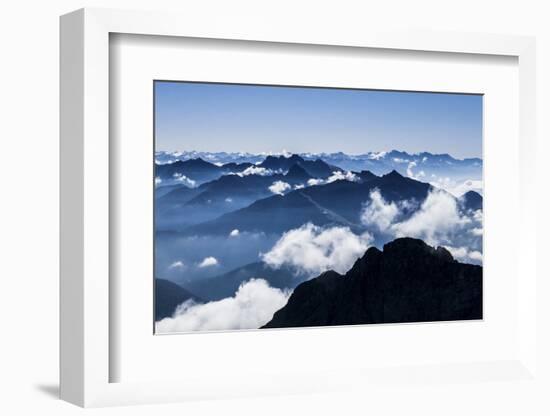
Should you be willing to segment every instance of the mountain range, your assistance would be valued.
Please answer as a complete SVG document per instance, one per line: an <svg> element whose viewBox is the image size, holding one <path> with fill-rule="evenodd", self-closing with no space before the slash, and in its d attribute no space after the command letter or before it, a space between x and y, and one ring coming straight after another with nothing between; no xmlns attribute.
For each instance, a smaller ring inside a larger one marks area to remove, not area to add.
<svg viewBox="0 0 550 416"><path fill-rule="evenodd" d="M264 155L188 152L177 155L158 151L155 167L155 297L155 321L172 316L177 306L189 300L199 303L218 302L235 297L241 286L252 279L263 279L273 289L294 291L285 307L279 310L265 327L307 326L471 319L481 318L481 267L456 261L482 263L482 223L483 195L465 187L461 193L449 193L427 178L434 175L447 182L459 178L481 178L481 159L456 159L446 154L436 155L425 152L412 155L404 152L392 151L349 156L343 153ZM344 267L331 266L340 271L346 270L366 247L370 247L344 275L330 270L310 280L303 281L329 267L301 269L301 255L324 261L340 247L332 247L324 240L336 229L356 250ZM280 242L278 261L268 266L265 255L276 248ZM420 240L400 236L421 237L441 247L433 248ZM366 208L375 209L371 217L366 216ZM378 227L385 220L386 228ZM304 232L306 223L312 227Z"/></svg>
<svg viewBox="0 0 550 416"><path fill-rule="evenodd" d="M321 160L330 165L346 170L354 171L369 170L378 175L384 174L394 169L403 174L407 174L407 169L419 172L423 171L426 176L437 175L444 175L452 177L467 177L471 179L475 176L481 176L482 159L474 157L470 158L458 159L446 154L434 154L429 152L411 153L395 150L384 152L370 152L354 155L350 155L342 152L328 153L303 153L294 155L308 161ZM212 152L199 152L195 151L181 152L174 152L158 151L155 156L156 163L160 165L200 158L210 163L223 165L228 163L245 164L259 164L271 157L287 157L294 156L285 152L278 155L242 153Z"/></svg>
<svg viewBox="0 0 550 416"><path fill-rule="evenodd" d="M193 300L196 302L203 302L202 299L192 294L182 287L170 281L156 278L155 281L155 321L161 320L161 319L172 316L177 306L189 300Z"/></svg>
<svg viewBox="0 0 550 416"><path fill-rule="evenodd" d="M428 193L433 187L429 184L404 177L395 171L379 177L363 171L363 176L368 179L355 182L346 180L339 180L322 185L312 186L291 191L283 195L276 195L257 200L253 203L243 208L229 212L209 221L189 227L183 231L188 234L226 234L236 228L242 231L274 233L279 233L299 226L307 222L320 226L339 225L349 227L353 230L360 230L364 228L360 221L360 215L361 209L372 190L378 189L383 197L389 202L410 200L417 201L417 205L425 199Z"/></svg>

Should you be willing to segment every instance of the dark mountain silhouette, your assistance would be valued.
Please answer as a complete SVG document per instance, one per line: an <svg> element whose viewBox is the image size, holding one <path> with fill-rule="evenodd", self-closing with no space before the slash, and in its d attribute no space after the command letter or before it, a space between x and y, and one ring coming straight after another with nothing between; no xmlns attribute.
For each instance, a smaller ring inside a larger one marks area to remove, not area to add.
<svg viewBox="0 0 550 416"><path fill-rule="evenodd" d="M321 178L325 179L332 175L336 171L341 171L342 169L337 166L332 165L328 164L320 159L316 159L312 161L308 160L300 164L310 175L316 178Z"/></svg>
<svg viewBox="0 0 550 416"><path fill-rule="evenodd" d="M222 167L225 171L237 173L243 171L249 167L254 166L253 164L249 162L245 162L241 163L230 162L230 163L223 164Z"/></svg>
<svg viewBox="0 0 550 416"><path fill-rule="evenodd" d="M385 199L389 201L411 200L424 201L432 185L404 177L395 171L388 174L361 183L342 180L323 185L313 186L293 191L283 196L279 195L259 200L244 208L223 215L215 219L189 227L184 232L190 234L226 234L236 228L242 231L281 233L309 222L319 226L332 225L348 226L353 230L360 231L363 227L360 222L360 213L364 203L368 200L371 191L377 188Z"/></svg>
<svg viewBox="0 0 550 416"><path fill-rule="evenodd" d="M159 164L155 165L155 176L163 180L173 180L175 175L183 175L192 180L200 184L217 179L223 175L231 173L238 173L243 171L254 164L248 162L240 163L231 162L220 166L206 161L200 158L196 158L167 164Z"/></svg>
<svg viewBox="0 0 550 416"><path fill-rule="evenodd" d="M305 161L302 157L293 154L289 157L281 156L267 156L263 162L258 166L275 171L288 171L293 165L305 162Z"/></svg>
<svg viewBox="0 0 550 416"><path fill-rule="evenodd" d="M483 203L483 197L478 193L474 191L469 191L462 195L459 199L463 207L467 210L475 210L482 209Z"/></svg>
<svg viewBox="0 0 550 416"><path fill-rule="evenodd" d="M306 183L310 179L312 179L312 176L299 164L293 164L290 168L284 177L284 180L289 183L293 184Z"/></svg>
<svg viewBox="0 0 550 416"><path fill-rule="evenodd" d="M224 171L224 169L214 164L207 162L200 158L183 161L178 161L170 164L156 165L155 171L156 171L155 175L163 180L168 180L173 178L175 174L184 175L189 178L200 183L206 181L215 179L222 175Z"/></svg>
<svg viewBox="0 0 550 416"><path fill-rule="evenodd" d="M482 319L482 267L457 262L447 250L441 247L433 248L421 240L409 238L400 238L383 246L383 252L373 247L368 249L363 257L357 260L351 269L343 276L333 271L325 272L318 277L300 284L295 289L286 306L275 313L273 319L263 327L268 328L412 322Z"/></svg>
<svg viewBox="0 0 550 416"><path fill-rule="evenodd" d="M359 177L361 182L366 182L378 178L378 176L367 170L363 170L360 172L353 172L355 175Z"/></svg>
<svg viewBox="0 0 550 416"><path fill-rule="evenodd" d="M198 294L203 299L209 301L213 301L233 296L236 292L241 284L253 278L260 278L266 280L271 287L282 289L288 288L293 289L297 284L301 283L304 279L289 268L283 267L279 269L272 268L262 262L254 262L220 275L206 279L202 279L189 283L189 289Z"/></svg>
<svg viewBox="0 0 550 416"><path fill-rule="evenodd" d="M161 320L161 319L172 316L177 306L186 301L192 299L196 302L203 302L200 298L192 294L180 286L170 281L156 278L155 281L155 321Z"/></svg>

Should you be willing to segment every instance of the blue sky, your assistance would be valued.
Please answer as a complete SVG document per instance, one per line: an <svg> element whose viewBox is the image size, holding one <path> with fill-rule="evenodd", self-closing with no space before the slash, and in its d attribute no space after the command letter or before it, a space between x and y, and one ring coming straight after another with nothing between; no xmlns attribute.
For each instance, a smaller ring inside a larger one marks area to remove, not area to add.
<svg viewBox="0 0 550 416"><path fill-rule="evenodd" d="M156 150L187 150L241 152L278 152L284 149L293 153L312 152L332 152L341 151L351 154L397 149L413 153L424 151L435 153L448 153L455 157L482 157L482 96L475 95L291 87L173 82L156 81L155 86L155 130Z"/></svg>

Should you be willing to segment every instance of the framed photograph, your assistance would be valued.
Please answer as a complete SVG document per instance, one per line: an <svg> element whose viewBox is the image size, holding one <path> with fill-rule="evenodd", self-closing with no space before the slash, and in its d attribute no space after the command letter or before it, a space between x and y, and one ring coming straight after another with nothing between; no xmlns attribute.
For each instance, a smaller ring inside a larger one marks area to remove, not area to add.
<svg viewBox="0 0 550 416"><path fill-rule="evenodd" d="M536 379L536 267L527 241L535 241L536 218L529 214L536 203L529 177L534 168L534 40L526 37L439 33L340 33L249 23L236 32L230 22L204 26L188 16L86 9L61 17L61 397L82 407L343 390L392 382L403 384L438 380L466 382Z"/></svg>
<svg viewBox="0 0 550 416"><path fill-rule="evenodd" d="M155 116L155 333L444 321L483 319L482 237L483 227L482 94L386 91L342 88L256 85L155 80L154 84Z"/></svg>

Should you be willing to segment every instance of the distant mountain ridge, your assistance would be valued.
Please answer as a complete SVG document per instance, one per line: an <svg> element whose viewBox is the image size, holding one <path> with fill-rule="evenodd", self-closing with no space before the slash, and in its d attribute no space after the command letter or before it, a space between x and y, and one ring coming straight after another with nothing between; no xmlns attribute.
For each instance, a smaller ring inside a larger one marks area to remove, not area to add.
<svg viewBox="0 0 550 416"><path fill-rule="evenodd" d="M470 210L478 210L482 209L483 205L483 197L478 193L474 191L469 191L462 195L459 199L465 209Z"/></svg>
<svg viewBox="0 0 550 416"><path fill-rule="evenodd" d="M202 302L202 299L189 292L185 289L173 282L163 279L155 278L155 321L157 321L167 317L171 317L177 306L188 300L193 300L196 302Z"/></svg>
<svg viewBox="0 0 550 416"><path fill-rule="evenodd" d="M428 184L404 177L395 171L380 177L363 174L370 179L363 182L353 182L345 180L340 180L323 185L314 186L292 191L284 195L277 195L258 200L246 207L223 215L215 219L192 226L183 231L187 233L200 235L209 234L225 234L236 228L242 231L278 233L283 232L309 222L319 226L336 225L346 226L352 228L362 229L359 216L361 208L372 190L378 189L387 201L415 200L420 202L425 199L432 186Z"/></svg>
<svg viewBox="0 0 550 416"><path fill-rule="evenodd" d="M286 267L275 269L262 262L251 263L217 276L192 282L188 284L189 289L200 296L207 301L214 301L233 296L236 292L241 284L253 278L258 278L266 280L271 287L282 289L293 288L299 283L304 280L303 276L297 276L296 272Z"/></svg>
<svg viewBox="0 0 550 416"><path fill-rule="evenodd" d="M447 250L441 247L433 248L421 240L410 238L399 238L385 245L381 251L374 247L369 248L363 257L357 260L351 269L343 276L333 271L328 271L315 278L298 285L284 307L275 313L273 318L264 328L296 327L362 324L482 319L482 267L457 262Z"/></svg>
<svg viewBox="0 0 550 416"><path fill-rule="evenodd" d="M184 185L176 186L171 186L169 192L163 192L156 199L156 208L155 213L158 225L162 228L171 224L179 228L212 219L226 213L248 206L254 202L275 195L271 188L277 181L282 182L289 186L286 192L294 186L304 187L312 177L302 166L298 161L290 166L286 174L278 173L268 175L252 174L247 175L227 174L210 181L206 182L195 188L190 188ZM158 187L157 192L162 191L163 187Z"/></svg>
<svg viewBox="0 0 550 416"><path fill-rule="evenodd" d="M218 178L229 173L239 173L252 166L266 169L273 174L286 172L292 165L299 164L311 177L326 179L336 171L369 171L376 175L382 175L394 170L403 175L430 182L439 179L456 181L481 180L483 160L479 158L455 158L448 154L433 154L429 152L411 153L395 150L387 152L368 152L357 155L349 155L342 152L331 153L273 154L261 154L214 152L156 152L156 177L162 181L162 185L170 185L175 179L174 175L183 175L199 185Z"/></svg>
<svg viewBox="0 0 550 416"><path fill-rule="evenodd" d="M306 160L314 160L316 159L340 161L355 160L380 160L396 158L404 160L421 160L425 157L428 159L443 161L475 163L482 163L482 159L473 157L460 159L445 153L441 154L426 152L412 153L396 150L388 151L375 151L358 154L347 154L343 152L325 153L327 152L315 153L296 153L296 155L301 157ZM268 157L292 156L292 154L283 152L279 153L268 153L228 152L173 151L175 152L163 151L157 151L155 154L157 164L161 164L172 163L179 160L184 161L184 160L200 158L211 163L219 163L224 164L232 162L237 163L260 163Z"/></svg>

